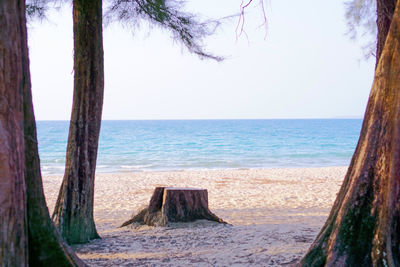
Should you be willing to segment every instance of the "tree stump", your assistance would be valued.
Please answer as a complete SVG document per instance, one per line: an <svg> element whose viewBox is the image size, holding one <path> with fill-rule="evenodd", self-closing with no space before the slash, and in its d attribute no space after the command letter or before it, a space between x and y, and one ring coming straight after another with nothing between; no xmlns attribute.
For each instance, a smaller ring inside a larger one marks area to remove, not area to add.
<svg viewBox="0 0 400 267"><path fill-rule="evenodd" d="M208 193L206 189L190 188L158 187L156 187L150 201L149 206L145 208L135 215L129 220L123 223L121 226L122 227L135 223L143 224L151 226L166 226L171 222L188 222L200 219L204 219L221 223L226 223L210 211L208 207Z"/></svg>

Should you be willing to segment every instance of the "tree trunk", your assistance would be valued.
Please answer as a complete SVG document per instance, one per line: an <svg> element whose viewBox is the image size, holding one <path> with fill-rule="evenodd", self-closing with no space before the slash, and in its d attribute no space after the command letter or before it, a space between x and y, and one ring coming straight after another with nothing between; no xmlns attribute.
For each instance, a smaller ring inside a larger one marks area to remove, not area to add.
<svg viewBox="0 0 400 267"><path fill-rule="evenodd" d="M400 266L400 122L400 1L397 1L396 8L384 48L378 64L358 144L342 186L326 223L307 253L299 264L303 266Z"/></svg>
<svg viewBox="0 0 400 267"><path fill-rule="evenodd" d="M29 265L34 266L86 266L67 245L63 243L62 239L50 218L44 195L43 188L37 142L36 127L33 109L31 92L30 87L26 86L24 92L24 121L25 143L25 175L27 190L28 230L29 238ZM29 62L25 61L28 72L26 78L29 78Z"/></svg>
<svg viewBox="0 0 400 267"><path fill-rule="evenodd" d="M71 248L64 244L62 239L50 218L43 190L42 176L41 176L36 127L32 99L28 52L27 46L22 46L23 51L24 85L24 124L25 146L25 178L27 190L26 194L27 198L28 224L29 248L29 265L34 266L86 266L76 255Z"/></svg>
<svg viewBox="0 0 400 267"><path fill-rule="evenodd" d="M377 0L377 39L376 62L376 68L377 66L380 58L389 30L396 4L396 0Z"/></svg>
<svg viewBox="0 0 400 267"><path fill-rule="evenodd" d="M120 226L123 227L135 223L144 224L152 226L166 226L171 222L188 222L200 219L204 219L222 223L226 223L210 211L208 207L208 193L206 189L187 188L157 187L154 191L150 201L149 206L144 209Z"/></svg>
<svg viewBox="0 0 400 267"><path fill-rule="evenodd" d="M0 1L0 227L1 231L0 236L0 266L28 266L28 245L26 199L25 195L26 189L24 174L24 154L23 123L23 82L22 51L21 49L24 24L24 1L20 0L13 0L9 1Z"/></svg>
<svg viewBox="0 0 400 267"><path fill-rule="evenodd" d="M68 244L85 243L93 239L99 238L93 218L94 192L94 184L97 154L103 102L104 80L102 30L102 0L73 0L74 39L74 91L73 104L68 141L65 173L54 211L53 219L64 239Z"/></svg>
<svg viewBox="0 0 400 267"><path fill-rule="evenodd" d="M44 198L37 145L36 129L32 103L25 12L24 1L0 1L0 8L0 96L0 166L0 226L1 230L0 239L0 266L86 266L83 262L79 260L71 249L63 244L50 218Z"/></svg>

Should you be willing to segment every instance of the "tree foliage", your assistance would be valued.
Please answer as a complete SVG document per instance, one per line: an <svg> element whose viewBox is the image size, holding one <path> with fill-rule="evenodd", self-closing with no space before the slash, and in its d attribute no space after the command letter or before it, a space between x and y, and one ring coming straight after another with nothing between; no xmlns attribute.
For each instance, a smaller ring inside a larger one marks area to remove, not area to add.
<svg viewBox="0 0 400 267"><path fill-rule="evenodd" d="M59 9L64 2L67 2L67 0L25 0L26 4L26 14L27 20L28 22L36 20L41 20L45 19L47 14L50 10Z"/></svg>
<svg viewBox="0 0 400 267"><path fill-rule="evenodd" d="M171 33L173 40L179 42L191 52L197 55L202 59L212 59L218 61L223 60L223 57L217 56L207 52L204 48L203 42L204 38L214 33L219 24L218 20L201 21L197 16L192 13L184 11L185 5L185 1L175 0L104 0L105 5L104 20L107 24L117 22L134 30L138 30L143 22L147 22L152 26L156 26ZM27 0L27 7L26 12L29 20L46 18L46 13L55 7L59 7L64 2L68 0Z"/></svg>
<svg viewBox="0 0 400 267"><path fill-rule="evenodd" d="M193 14L188 12L184 12L184 2L173 0L111 0L110 6L105 13L105 20L108 22L119 22L134 29L138 28L143 21L148 21L151 25L155 25L162 29L167 30L171 33L173 39L182 43L190 52L195 54L202 58L207 58L219 61L223 59L205 51L203 47L202 41L204 37L211 35L219 24L217 20L209 21L201 21Z"/></svg>
<svg viewBox="0 0 400 267"><path fill-rule="evenodd" d="M365 58L368 58L372 56L376 57L377 38L376 40L377 33L376 16L377 18L376 7L376 0L352 0L345 2L345 17L348 29L348 35L353 39L362 39L363 44L362 47Z"/></svg>
<svg viewBox="0 0 400 267"><path fill-rule="evenodd" d="M26 14L28 19L31 20L37 18L44 18L47 10L47 1L43 0L27 0L26 3Z"/></svg>

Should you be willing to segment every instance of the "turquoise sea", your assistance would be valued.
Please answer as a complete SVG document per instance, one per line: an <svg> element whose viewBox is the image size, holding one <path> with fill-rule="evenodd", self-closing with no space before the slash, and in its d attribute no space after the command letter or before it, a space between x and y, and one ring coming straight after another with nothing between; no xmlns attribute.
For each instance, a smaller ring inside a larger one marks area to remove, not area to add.
<svg viewBox="0 0 400 267"><path fill-rule="evenodd" d="M103 121L102 124L97 165L97 172L135 172L157 170L221 169L295 167L348 166L359 136L362 119L288 119L286 120L161 120L119 121ZM37 121L39 148L43 174L61 174L64 170L69 121Z"/></svg>

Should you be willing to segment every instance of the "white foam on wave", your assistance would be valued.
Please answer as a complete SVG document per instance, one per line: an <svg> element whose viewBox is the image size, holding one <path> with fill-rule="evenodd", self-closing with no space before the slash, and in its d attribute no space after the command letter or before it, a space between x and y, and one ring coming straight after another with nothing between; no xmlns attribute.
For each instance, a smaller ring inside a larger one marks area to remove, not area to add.
<svg viewBox="0 0 400 267"><path fill-rule="evenodd" d="M154 166L151 164L146 164L144 165L120 165L120 168L123 169L136 169L149 168Z"/></svg>

